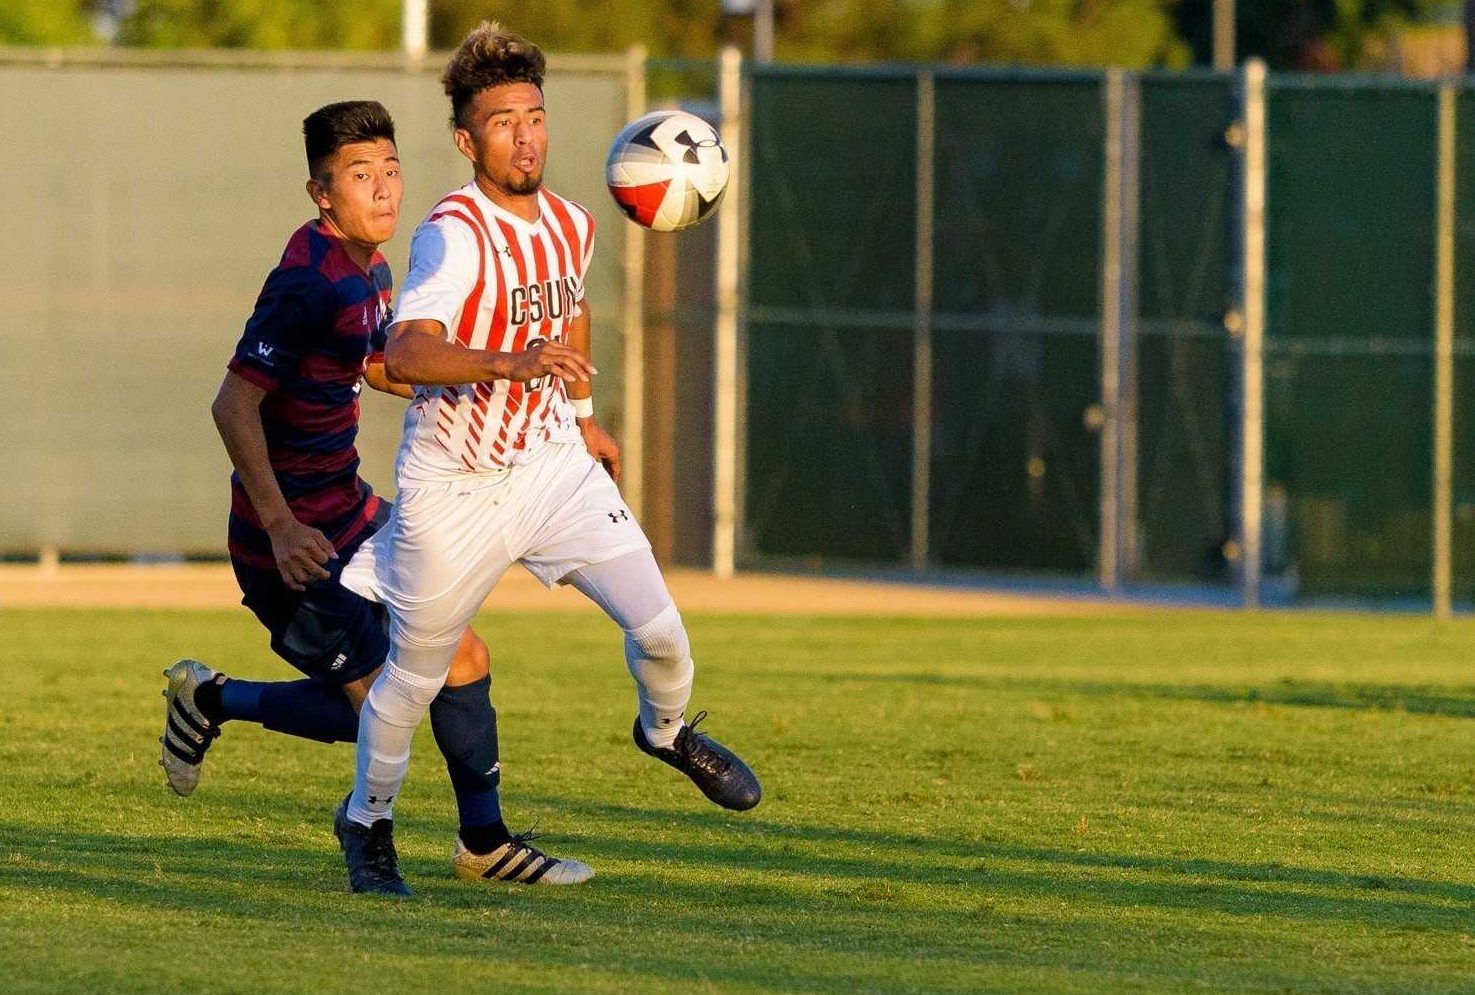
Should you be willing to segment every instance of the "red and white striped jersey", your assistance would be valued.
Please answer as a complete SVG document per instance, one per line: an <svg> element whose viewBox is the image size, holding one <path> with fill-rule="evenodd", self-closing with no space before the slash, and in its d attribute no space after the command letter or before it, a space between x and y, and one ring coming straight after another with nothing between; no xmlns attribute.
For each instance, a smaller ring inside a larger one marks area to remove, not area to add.
<svg viewBox="0 0 1475 995"><path fill-rule="evenodd" d="M571 321L582 313L585 277L592 254L594 220L587 210L546 190L539 191L540 218L531 223L495 205L472 183L444 197L414 232L409 269L396 313L396 322L430 318L443 324L447 340L472 348L516 353L541 340L564 341ZM503 380L459 386L419 387L408 411L397 467L400 488L455 478L464 473L501 470L522 462L547 442L583 442L562 379L550 376L525 384Z"/></svg>

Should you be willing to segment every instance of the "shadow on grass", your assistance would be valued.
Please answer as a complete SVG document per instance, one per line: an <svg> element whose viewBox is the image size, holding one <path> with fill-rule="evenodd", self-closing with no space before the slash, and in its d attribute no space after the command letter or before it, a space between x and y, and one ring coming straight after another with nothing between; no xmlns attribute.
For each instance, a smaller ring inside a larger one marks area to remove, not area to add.
<svg viewBox="0 0 1475 995"><path fill-rule="evenodd" d="M688 977L694 951L703 950L706 978L783 986L864 975L864 957L925 958L946 977L961 978L985 965L1079 966L1086 952L1109 956L1127 930L1139 938L1100 968L1108 973L1132 959L1143 969L1179 978L1175 955L1141 943L1141 934L1161 934L1188 943L1206 915L1282 919L1288 931L1338 924L1416 931L1467 929L1475 887L1413 878L1354 874L1265 863L1170 858L943 839L875 830L771 823L758 818L543 797L525 799L583 818L588 827L581 857L632 864L579 889L507 889L451 881L446 864L422 858L404 864L422 899L403 904L343 896L338 853L326 831L321 847L217 838L166 838L0 823L1 887L27 892L63 892L162 914L186 922L209 916L243 917L272 928L371 929L385 953L485 956L489 946L536 963L558 964L565 954L538 939L550 930L568 930L588 948L620 949L635 930L654 951L636 966L612 959L608 967ZM752 959L728 942L741 936L770 945L777 957ZM988 927L998 922L1030 926L1029 943L1007 941ZM1133 909L1185 912L1171 923L1122 919ZM513 916L491 925L480 919L490 906ZM682 887L672 876L707 883L715 873L721 883ZM703 937L722 938L707 951ZM651 840L653 829L675 838Z"/></svg>
<svg viewBox="0 0 1475 995"><path fill-rule="evenodd" d="M824 673L818 679L831 683L898 683L951 688L994 689L1036 693L1090 697L1129 697L1236 704L1259 703L1311 707L1391 711L1459 717L1475 717L1475 686L1449 686L1335 683L1285 679L1269 685L1241 687L1198 684L1107 682L914 673Z"/></svg>
<svg viewBox="0 0 1475 995"><path fill-rule="evenodd" d="M544 797L527 799L601 822L629 826L630 832L597 839L601 852L626 858L728 864L734 869L800 874L847 883L887 881L924 886L982 886L992 893L1088 899L1108 904L1279 915L1294 919L1338 919L1384 923L1405 918L1423 925L1463 922L1463 910L1475 902L1475 885L1373 874L1354 874L1295 867L1275 862L1245 863L1200 859L1182 859L951 840L904 834L809 825L787 826L754 820L742 826L723 813L660 810ZM676 845L632 839L638 828L650 829L652 821L703 835L700 845ZM1121 872L1140 872L1144 877L1124 881ZM1313 894L1316 889L1347 894Z"/></svg>

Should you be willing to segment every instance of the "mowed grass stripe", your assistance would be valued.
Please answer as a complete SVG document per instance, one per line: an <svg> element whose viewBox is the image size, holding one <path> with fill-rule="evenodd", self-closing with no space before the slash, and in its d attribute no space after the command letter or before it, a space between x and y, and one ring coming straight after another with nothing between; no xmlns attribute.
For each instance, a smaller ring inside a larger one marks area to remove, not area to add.
<svg viewBox="0 0 1475 995"><path fill-rule="evenodd" d="M497 991L1469 991L1475 971L1475 868L1467 855L1475 816L1475 626L1420 618L1190 612L1064 619L689 618L699 669L694 707L710 709L712 733L741 750L765 780L765 802L752 814L723 813L628 742L634 699L613 625L592 616L484 616L477 624L492 646L508 818L519 830L538 822L547 851L590 861L599 877L582 889L487 887L449 877L454 805L428 729L422 729L399 809L398 844L417 899L398 905L348 896L328 819L351 778L352 746L312 744L233 724L212 751L199 793L187 800L169 795L156 765L163 666L185 654L244 677L290 677L246 612L0 611L0 925L0 972L6 991L359 992L366 980L404 992Z"/></svg>

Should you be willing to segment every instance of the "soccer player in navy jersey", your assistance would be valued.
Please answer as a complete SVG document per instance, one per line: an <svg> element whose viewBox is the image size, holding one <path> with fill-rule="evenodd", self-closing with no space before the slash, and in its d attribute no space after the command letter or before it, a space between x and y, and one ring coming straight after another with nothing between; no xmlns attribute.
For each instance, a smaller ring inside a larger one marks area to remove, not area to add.
<svg viewBox="0 0 1475 995"><path fill-rule="evenodd" d="M344 568L361 548L367 553L390 509L358 475L357 434L361 384L408 397L411 391L384 378L382 351L390 318L391 274L378 248L394 234L403 189L392 119L376 101L352 101L325 106L304 119L303 130L310 175L306 188L319 216L296 230L266 281L211 409L234 468L228 547L243 600L271 634L271 648L308 677L291 683L232 680L194 660L180 660L166 671L168 704L160 761L171 789L183 796L195 790L205 754L227 720L255 721L270 729L326 742L357 740L357 710L389 652L383 608L339 584ZM593 875L585 864L548 857L508 831L501 817L496 719L489 697L488 655L485 645L468 627L460 638L450 679L430 709L435 737L445 757L458 805L460 850L498 854L504 866L544 866L543 883L577 883ZM376 868L396 866L388 821L341 842L363 852L354 891L408 893L380 882ZM373 555L363 555L354 569L373 569Z"/></svg>

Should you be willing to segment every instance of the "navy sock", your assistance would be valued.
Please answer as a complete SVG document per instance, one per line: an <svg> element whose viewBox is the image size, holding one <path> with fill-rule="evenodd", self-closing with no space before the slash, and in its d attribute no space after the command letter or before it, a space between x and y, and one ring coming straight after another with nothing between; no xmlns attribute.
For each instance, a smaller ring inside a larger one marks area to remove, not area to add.
<svg viewBox="0 0 1475 995"><path fill-rule="evenodd" d="M474 852L487 852L511 838L502 820L498 788L500 778L496 716L489 699L490 677L485 677L469 684L443 688L430 707L430 718L435 739L444 757L457 802L462 842Z"/></svg>
<svg viewBox="0 0 1475 995"><path fill-rule="evenodd" d="M308 680L288 682L261 682L227 679L219 687L220 720L239 720L257 723L270 730L327 743L357 741L358 716L341 688Z"/></svg>

